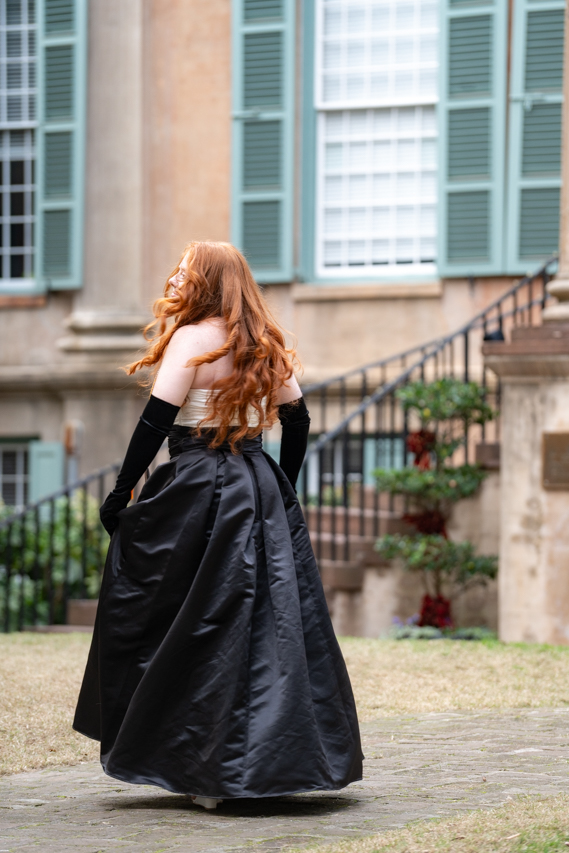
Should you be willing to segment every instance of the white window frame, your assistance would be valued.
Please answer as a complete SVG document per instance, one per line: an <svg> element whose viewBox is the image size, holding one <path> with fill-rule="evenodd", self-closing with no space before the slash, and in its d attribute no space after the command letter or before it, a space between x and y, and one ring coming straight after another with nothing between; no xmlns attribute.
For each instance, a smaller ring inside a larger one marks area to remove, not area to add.
<svg viewBox="0 0 569 853"><path fill-rule="evenodd" d="M325 102L323 90L324 81L323 54L325 41L324 30L324 10L340 4L333 0L316 0L314 102L317 114L316 142L315 269L317 280L371 280L384 279L395 280L432 279L437 277L436 248L437 163L428 170L434 173L434 190L430 198L416 197L414 202L403 200L400 207L412 205L415 209L415 221L412 232L414 251L412 260L397 258L393 248L395 237L391 238L389 263L373 262L373 239L384 234L374 234L372 220L372 208L378 204L371 187L373 168L370 160L366 168L366 179L368 183L366 230L359 239L347 233L349 201L345 195L340 204L343 212L341 261L339 266L326 266L324 255L326 236L324 225L326 203L324 193L326 170L324 159L325 138L324 125L327 114L383 110L418 109L424 107L435 110L438 102L438 50L431 62L413 63L409 68L415 75L415 84L419 68L432 68L437 93L419 93L417 87L406 97L394 95L393 86L381 96L371 96L371 76L373 72L369 60L371 41L366 32L354 38L365 41L365 49L368 63L361 68L367 79L367 94L356 100L345 98ZM435 223L431 241L435 248L427 254L435 256L430 262L422 262L419 240L419 204L435 209ZM382 5L378 0L344 0L340 8L366 8L368 17L366 21L371 21L372 7L377 8ZM350 262L350 240L366 240L365 262ZM414 31L416 40L429 32L437 38L439 34L438 15L435 10L432 27L422 30L418 26ZM416 16L422 6L434 5L433 0L397 0L398 4L414 5ZM424 139L433 139L436 151L438 139L435 121L434 132L415 137L419 143ZM394 31L389 30L390 52L394 51L396 45ZM389 171L392 188L397 168L392 164ZM347 38L342 34L342 51L347 51ZM368 144L373 145L376 137L368 131ZM393 0L386 0L383 4L395 7ZM420 172L415 166L416 181L420 176ZM347 66L343 66L343 76L347 76ZM390 221L390 226L393 231L396 226ZM367 124L371 129L371 117ZM344 174L349 175L349 167Z"/></svg>

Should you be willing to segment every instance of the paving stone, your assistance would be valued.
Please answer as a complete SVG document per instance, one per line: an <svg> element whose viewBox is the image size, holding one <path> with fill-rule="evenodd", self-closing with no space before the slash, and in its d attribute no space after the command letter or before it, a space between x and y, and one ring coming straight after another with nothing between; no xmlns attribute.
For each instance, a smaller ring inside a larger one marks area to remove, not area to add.
<svg viewBox="0 0 569 853"><path fill-rule="evenodd" d="M450 815L475 808L494 807L520 795L550 795L569 790L569 710L525 710L497 714L479 713L452 713L406 716L362 725L365 760L365 779L337 793L326 792L258 800L227 800L214 812L205 812L186 798L148 786L133 786L105 777L97 763L23 773L0 778L0 853L103 853L159 853L178 850L187 853L231 853L238 850L259 853L359 836L399 827L412 821Z"/></svg>

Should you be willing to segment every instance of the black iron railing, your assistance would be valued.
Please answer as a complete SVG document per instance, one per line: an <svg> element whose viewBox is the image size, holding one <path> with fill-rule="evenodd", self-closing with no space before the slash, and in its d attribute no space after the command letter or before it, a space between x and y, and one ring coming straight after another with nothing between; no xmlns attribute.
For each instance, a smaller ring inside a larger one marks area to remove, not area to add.
<svg viewBox="0 0 569 853"><path fill-rule="evenodd" d="M312 429L324 435L335 424L350 416L358 406L372 394L402 373L409 364L427 355L438 342L432 341L353 369L341 375L316 383L302 386L302 391L311 412Z"/></svg>
<svg viewBox="0 0 569 853"><path fill-rule="evenodd" d="M119 466L117 462L63 488L39 501L0 517L0 632L67 622L67 604L71 598L96 598L109 539L100 522L98 510L109 488L113 486Z"/></svg>
<svg viewBox="0 0 569 853"><path fill-rule="evenodd" d="M534 274L523 278L466 324L451 334L434 340L389 360L389 367L397 363L397 358L405 358L405 365L394 378L382 373L374 389L368 392L367 376L370 368L382 370L382 361L350 373L361 378L362 392L359 400L353 401L349 412L338 418L333 428L323 431L310 445L301 474L299 491L318 559L354 563L372 546L378 536L396 529L405 507L392 496L379 493L374 484L373 470L380 468L399 468L411 464L412 455L407 451L406 439L410 430L419 428L419 424L410 424L396 392L408 383L419 380L430 381L444 377L477 382L485 389L487 401L499 410L500 386L496 376L484 367L480 344L485 340L505 340L515 327L541 324L541 312L548 299L547 287L556 259L552 258ZM461 446L453 460L458 464L475 461L484 449L487 459L498 451L500 423L498 418L490 424L463 431ZM335 380L305 389L311 411L318 408L318 399L326 407L335 384L345 387L342 376ZM325 415L320 415L320 423L325 423Z"/></svg>

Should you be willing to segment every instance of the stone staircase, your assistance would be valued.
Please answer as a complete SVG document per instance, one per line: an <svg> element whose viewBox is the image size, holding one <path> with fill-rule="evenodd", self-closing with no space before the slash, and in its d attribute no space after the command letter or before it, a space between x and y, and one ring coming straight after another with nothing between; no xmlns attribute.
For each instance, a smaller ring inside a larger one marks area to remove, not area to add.
<svg viewBox="0 0 569 853"><path fill-rule="evenodd" d="M390 500L389 495L376 493L372 486L352 490L349 506L310 506L305 509L305 515L314 551L316 555L326 595L331 608L336 591L353 592L362 590L365 569L385 567L386 563L376 552L374 547L379 535L412 532L413 528L402 517L404 510L401 502Z"/></svg>

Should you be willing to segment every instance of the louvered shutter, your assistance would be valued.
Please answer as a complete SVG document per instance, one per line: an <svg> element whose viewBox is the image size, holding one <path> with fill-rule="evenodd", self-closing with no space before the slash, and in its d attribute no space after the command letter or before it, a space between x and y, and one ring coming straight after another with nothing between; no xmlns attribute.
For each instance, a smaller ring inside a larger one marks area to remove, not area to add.
<svg viewBox="0 0 569 853"><path fill-rule="evenodd" d="M507 262L509 273L524 273L558 250L561 176L561 129L565 3L561 0L516 0L514 12L509 146Z"/></svg>
<svg viewBox="0 0 569 853"><path fill-rule="evenodd" d="M244 253L257 280L262 283L289 281L292 277L292 237L294 140L293 136L294 72L294 0L237 0L234 4L234 88L232 226L232 240Z"/></svg>
<svg viewBox="0 0 569 853"><path fill-rule="evenodd" d="M37 219L36 243L37 275L42 286L49 289L79 288L82 282L83 214L85 154L87 0L41 0L38 4L39 63L38 74L39 102L38 110Z"/></svg>
<svg viewBox="0 0 569 853"><path fill-rule="evenodd" d="M441 66L439 116L439 273L444 276L500 273L503 266L503 206L507 41L507 3L503 0L483 2L479 0L441 0Z"/></svg>

